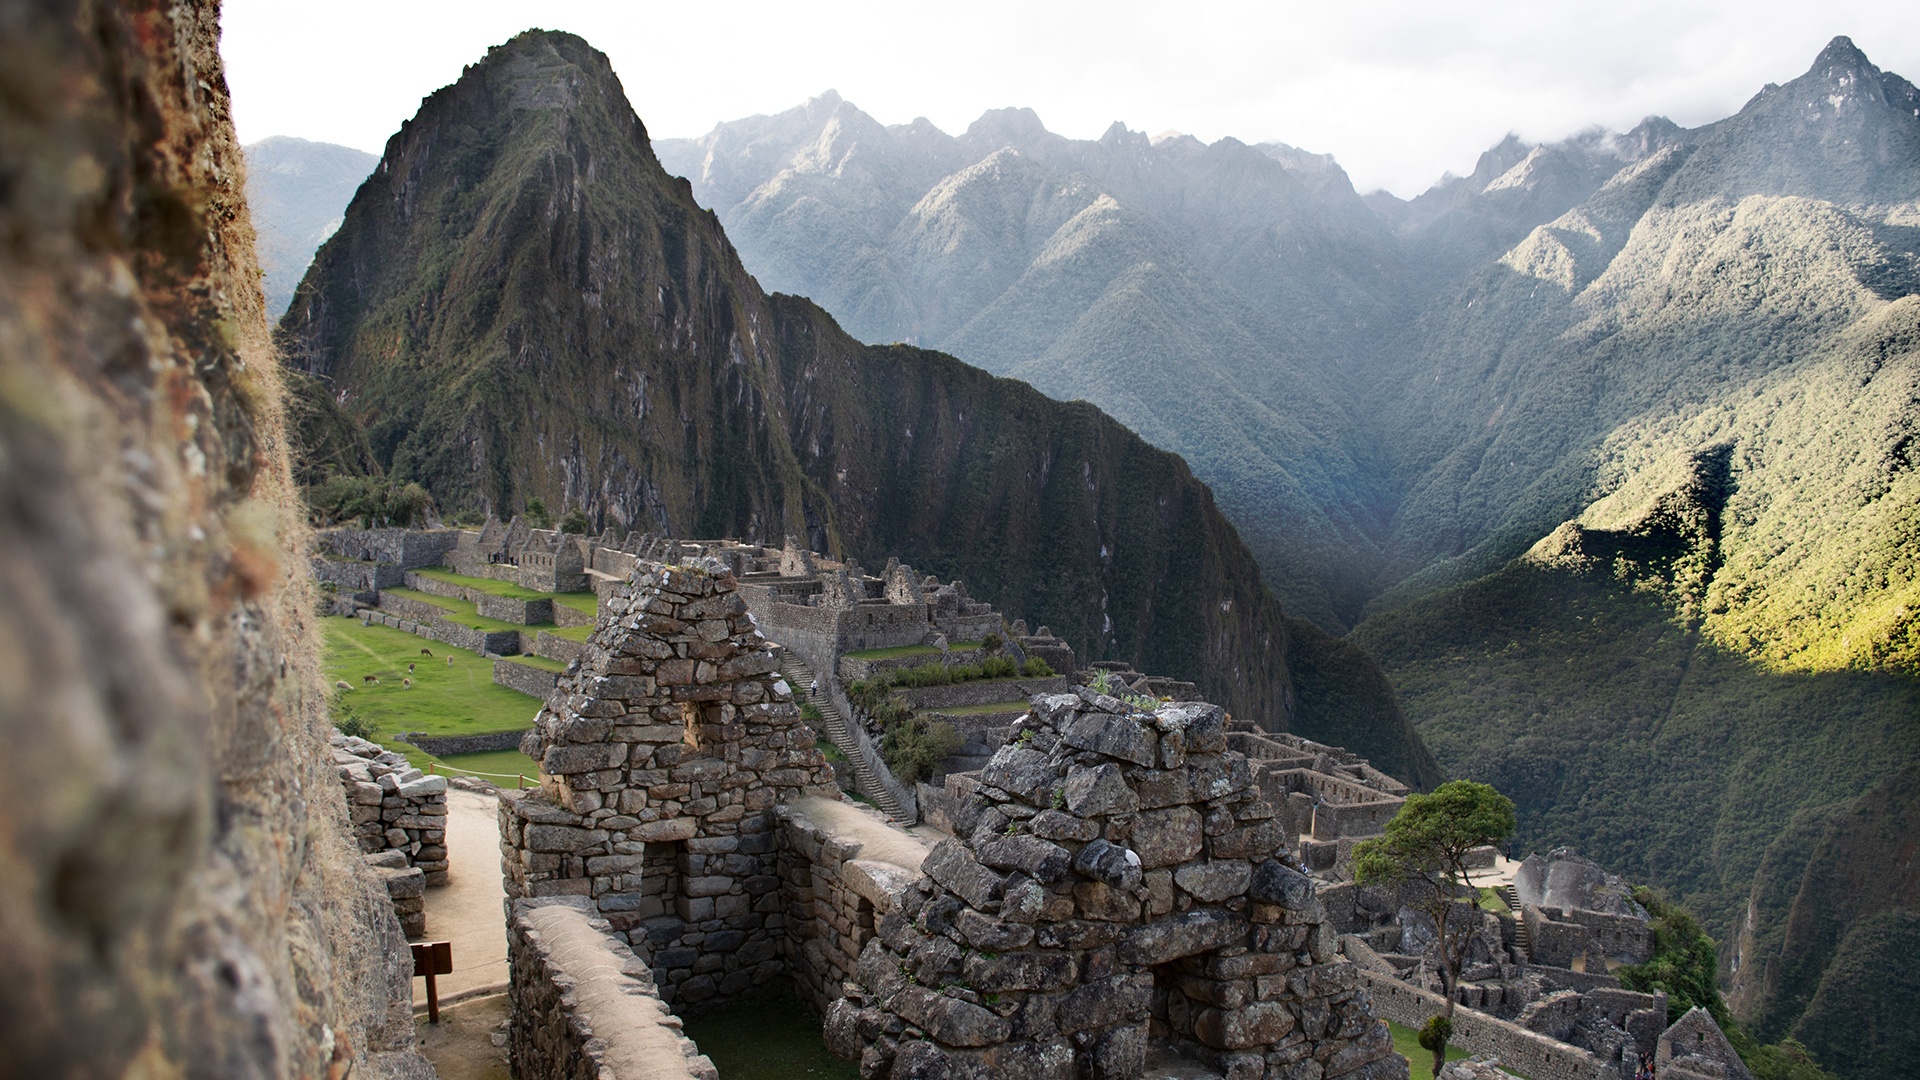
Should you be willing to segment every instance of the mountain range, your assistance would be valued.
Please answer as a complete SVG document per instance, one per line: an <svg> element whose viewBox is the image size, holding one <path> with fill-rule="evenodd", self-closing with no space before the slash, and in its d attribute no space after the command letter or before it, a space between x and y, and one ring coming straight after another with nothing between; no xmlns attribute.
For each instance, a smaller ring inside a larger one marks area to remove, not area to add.
<svg viewBox="0 0 1920 1080"><path fill-rule="evenodd" d="M817 549L879 565L891 556L944 578L959 577L1010 617L1048 626L1088 658L1115 658L1198 683L1210 697L1260 724L1356 746L1415 783L1436 783L1440 774L1365 653L1284 612L1264 585L1258 565L1185 465L1088 405L1054 402L1029 387L910 345L863 346L808 300L761 292L713 216L696 205L686 182L664 172L605 57L572 35L529 31L429 98L395 137L313 262L278 330L283 359L297 370L305 458L422 482L445 513L514 514L535 496L557 512L580 508L594 524L692 537L801 538Z"/></svg>
<svg viewBox="0 0 1920 1080"><path fill-rule="evenodd" d="M349 147L286 136L273 136L245 146L248 203L255 211L258 253L269 317L276 319L284 312L315 251L340 225L345 207L378 160L375 156Z"/></svg>
<svg viewBox="0 0 1920 1080"><path fill-rule="evenodd" d="M1763 90L1733 117L1689 130L1659 118L1544 145L1509 138L1414 200L1356 192L1335 160L1282 144L1144 136L1117 124L1098 140L1063 139L1023 108L991 111L957 137L926 123L884 126L831 92L785 113L724 123L702 139L649 141L602 57L571 36L530 33L492 52L397 133L310 268L281 325L282 354L300 371L307 464L419 479L449 512L517 509L531 495L602 522L688 534L805 535L814 546L963 577L1006 612L1049 624L1082 651L1193 679L1239 713L1357 749L1416 783L1454 774L1493 782L1520 804L1520 846L1569 844L1688 903L1720 939L1731 1001L1762 1038L1797 1037L1848 1078L1896 1077L1920 1047L1913 1025L1856 1018L1910 1015L1920 994L1889 960L1915 935L1910 836L1920 726L1920 91L1836 38L1801 77Z"/></svg>
<svg viewBox="0 0 1920 1080"><path fill-rule="evenodd" d="M1867 967L1842 948L1855 914L1779 901L1837 865L1889 879L1875 894L1900 898L1900 861L1848 859L1847 836L1806 823L1849 814L1883 822L1913 794L1873 796L1920 760L1920 449L1920 92L1839 37L1796 80L1765 88L1732 117L1689 130L1662 119L1538 146L1511 137L1414 200L1356 192L1333 160L1282 145L1143 136L1117 124L1097 141L1062 139L1026 110L991 111L957 137L922 122L885 127L831 93L784 113L725 123L698 140L662 140L658 153L725 222L747 265L775 288L808 292L868 340L918 340L1065 398L1085 398L1191 462L1255 551L1283 604L1371 651L1446 771L1496 783L1521 803L1521 844L1569 843L1688 902L1723 939L1741 1013L1770 1037L1795 1034L1832 1061L1900 1060L1913 1036L1883 1026L1866 1043L1843 1023ZM1792 948L1792 964L1731 969L1739 940L1779 942L1816 921L1830 947Z"/></svg>

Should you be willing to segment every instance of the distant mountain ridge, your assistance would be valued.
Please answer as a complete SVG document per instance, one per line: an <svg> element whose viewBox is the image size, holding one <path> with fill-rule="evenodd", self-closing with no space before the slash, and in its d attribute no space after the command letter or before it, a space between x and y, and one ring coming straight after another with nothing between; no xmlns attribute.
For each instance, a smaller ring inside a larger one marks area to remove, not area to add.
<svg viewBox="0 0 1920 1080"><path fill-rule="evenodd" d="M811 546L878 566L890 557L968 585L1011 617L1047 625L1088 658L1112 657L1192 681L1239 716L1362 749L1384 767L1426 785L1439 774L1366 654L1285 613L1264 585L1256 562L1185 465L1084 403L1057 403L1026 387L915 346L861 346L807 299L763 292L684 182L664 173L605 56L570 34L530 31L491 51L403 126L315 259L278 331L284 360L306 376L305 453L353 467L369 453L380 470L427 486L444 512L516 512L536 495L556 512L582 509L593 523L692 537L805 538Z"/></svg>
<svg viewBox="0 0 1920 1080"><path fill-rule="evenodd" d="M246 146L248 200L255 213L259 252L269 318L278 318L285 310L316 249L338 227L350 198L378 161L378 157L350 147L284 136L271 136Z"/></svg>
<svg viewBox="0 0 1920 1080"><path fill-rule="evenodd" d="M1591 132L1544 147L1509 139L1414 201L1355 194L1335 163L1293 151L1111 130L1098 141L1052 136L1029 110L992 111L958 137L921 123L884 128L836 97L659 147L775 288L808 289L862 337L920 339L1064 397L1084 397L1190 461L1248 540L1285 603L1374 651L1447 770L1495 782L1520 799L1523 843L1574 842L1611 865L1674 889L1720 933L1731 934L1775 838L1801 814L1856 806L1863 825L1809 836L1799 862L1773 861L1768 896L1839 865L1891 873L1831 848L1895 818L1912 786L1866 796L1920 761L1920 120L1916 89L1837 37L1799 78L1763 90L1734 116L1690 130L1653 117L1626 134ZM1840 1017L1917 999L1861 982L1875 966L1859 947L1795 950L1788 975L1742 985L1741 1008L1768 1032L1847 1051L1849 1076L1891 1078L1901 1037L1836 1030ZM1820 927L1826 943L1904 941L1898 910L1844 910ZM751 128L754 155L732 153Z"/></svg>

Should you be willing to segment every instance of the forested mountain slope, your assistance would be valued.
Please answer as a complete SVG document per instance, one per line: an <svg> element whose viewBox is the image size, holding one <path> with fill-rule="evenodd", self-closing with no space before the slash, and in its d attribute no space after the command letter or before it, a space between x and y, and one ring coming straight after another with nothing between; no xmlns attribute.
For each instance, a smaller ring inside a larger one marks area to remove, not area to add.
<svg viewBox="0 0 1920 1080"><path fill-rule="evenodd" d="M1729 935L1773 844L1801 835L1800 875L1842 864L1847 833L1812 830L1803 814L1861 813L1890 828L1904 795L1866 797L1920 760L1920 440L1920 92L1839 37L1800 78L1762 90L1736 115L1691 131L1654 117L1622 136L1597 131L1545 147L1510 139L1416 200L1355 195L1334 163L1288 148L1136 136L1119 127L1092 143L1051 136L1024 110L992 112L958 138L921 123L886 129L834 98L663 148L775 281L809 280L858 333L880 339L917 335L1060 396L1087 396L1159 444L1185 447L1292 604L1373 650L1446 769L1495 782L1520 800L1525 843L1574 843L1605 862L1673 890ZM1870 962L1838 945L1795 952L1793 979L1744 983L1739 1007L1766 1031L1839 1046L1833 1019L1885 1004ZM1907 932L1893 908L1834 912L1824 940L1887 942ZM1848 1060L1855 1076L1880 1076L1897 1054L1874 1042ZM1791 894L1784 866L1776 857L1769 890Z"/></svg>
<svg viewBox="0 0 1920 1080"><path fill-rule="evenodd" d="M1184 464L1088 405L1056 403L1028 387L912 346L863 346L806 299L762 293L714 219L658 163L604 56L570 35L530 31L488 54L403 126L314 263L280 328L284 356L315 379L328 425L359 424L380 469L428 486L444 511L516 511L535 495L556 511L582 508L594 522L688 536L807 537L813 545L877 564L893 554L926 572L959 577L1010 615L1049 625L1079 650L1191 679L1242 716L1358 747L1395 772L1426 784L1438 774L1369 658L1287 615L1264 586L1254 559Z"/></svg>

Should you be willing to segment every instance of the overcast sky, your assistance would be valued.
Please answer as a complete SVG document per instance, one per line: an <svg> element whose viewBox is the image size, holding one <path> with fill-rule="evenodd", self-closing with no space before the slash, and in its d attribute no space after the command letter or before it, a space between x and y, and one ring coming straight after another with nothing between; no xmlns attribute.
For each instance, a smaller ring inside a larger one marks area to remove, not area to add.
<svg viewBox="0 0 1920 1080"><path fill-rule="evenodd" d="M1053 132L1095 138L1115 119L1154 135L1172 128L1207 139L1277 140L1336 155L1362 191L1380 187L1411 197L1447 171L1469 172L1478 154L1510 131L1541 141L1597 124L1622 130L1654 112L1691 127L1733 112L1764 84L1796 78L1831 36L1846 33L1881 67L1920 79L1920 24L1910 0L1609 0L1603 3L1407 0L1367 3L1049 2L1042 0L917 4L905 0L781 2L492 2L226 0L223 48L240 137L248 143L275 133L344 144L376 153L429 92L456 79L463 66L529 25L576 32L607 53L639 115L655 137L695 136L724 120L787 109L830 87L886 124L923 117L956 134L989 107L1030 106Z"/></svg>

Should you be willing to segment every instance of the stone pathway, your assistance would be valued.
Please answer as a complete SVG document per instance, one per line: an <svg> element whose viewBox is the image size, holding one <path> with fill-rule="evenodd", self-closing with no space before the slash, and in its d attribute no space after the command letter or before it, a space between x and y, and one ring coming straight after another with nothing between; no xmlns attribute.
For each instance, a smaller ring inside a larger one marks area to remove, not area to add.
<svg viewBox="0 0 1920 1080"><path fill-rule="evenodd" d="M508 973L496 798L454 788L448 791L447 844L450 853L449 884L426 890L427 940L451 942L455 972L436 980L442 1001L458 992L507 983ZM415 1004L425 1005L424 979L415 978Z"/></svg>

